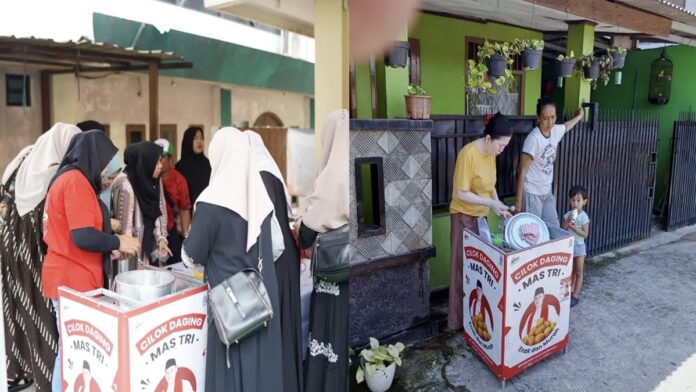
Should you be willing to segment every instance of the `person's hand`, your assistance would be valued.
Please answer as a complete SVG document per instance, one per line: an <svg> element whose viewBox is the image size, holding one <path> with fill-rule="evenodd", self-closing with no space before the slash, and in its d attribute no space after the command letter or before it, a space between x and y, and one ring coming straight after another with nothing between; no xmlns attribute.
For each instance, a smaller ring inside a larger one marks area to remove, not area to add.
<svg viewBox="0 0 696 392"><path fill-rule="evenodd" d="M166 255L173 256L172 252L171 251L168 247L168 246L167 242L163 239L159 241L158 245L159 255L162 256L166 254Z"/></svg>
<svg viewBox="0 0 696 392"><path fill-rule="evenodd" d="M112 258L115 260L120 260L122 257L122 253L117 250L113 250L111 253Z"/></svg>
<svg viewBox="0 0 696 392"><path fill-rule="evenodd" d="M498 200L492 200L490 203L490 207L494 212L495 214L504 219L511 216L509 212L509 207L503 203Z"/></svg>
<svg viewBox="0 0 696 392"><path fill-rule="evenodd" d="M121 229L120 221L112 218L113 219L110 219L111 224L111 228L114 233L118 233L122 230Z"/></svg>
<svg viewBox="0 0 696 392"><path fill-rule="evenodd" d="M137 255L140 251L140 246L139 241L135 238L131 236L127 235L118 235L119 240L120 244L118 251L124 254L129 255Z"/></svg>
<svg viewBox="0 0 696 392"><path fill-rule="evenodd" d="M575 117L578 118L582 118L584 114L584 111L582 107L579 107L578 109Z"/></svg>

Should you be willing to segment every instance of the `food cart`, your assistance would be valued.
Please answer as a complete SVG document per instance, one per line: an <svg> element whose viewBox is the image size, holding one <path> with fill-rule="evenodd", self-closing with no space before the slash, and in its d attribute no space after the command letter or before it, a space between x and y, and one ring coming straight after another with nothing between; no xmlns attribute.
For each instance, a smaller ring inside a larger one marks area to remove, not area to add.
<svg viewBox="0 0 696 392"><path fill-rule="evenodd" d="M548 227L549 240L523 249L513 250L496 247L465 228L463 244L464 336L468 344L493 373L501 379L503 388L506 381L538 362L567 347L573 246L573 238L569 233L558 228Z"/></svg>
<svg viewBox="0 0 696 392"><path fill-rule="evenodd" d="M204 391L207 338L207 286L200 280L185 273L167 271L175 276L174 293L148 303L135 301L109 290L101 289L82 293L63 287L59 288L60 318L59 322L62 353L62 383L64 391L129 391L133 392L166 391L169 383L174 383L174 391Z"/></svg>

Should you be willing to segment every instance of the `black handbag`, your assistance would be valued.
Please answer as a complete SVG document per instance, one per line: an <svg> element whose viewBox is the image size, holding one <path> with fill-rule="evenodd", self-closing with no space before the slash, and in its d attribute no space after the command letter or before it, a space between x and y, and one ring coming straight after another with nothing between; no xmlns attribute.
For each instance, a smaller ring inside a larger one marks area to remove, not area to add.
<svg viewBox="0 0 696 392"><path fill-rule="evenodd" d="M349 269L351 255L349 235L349 225L345 225L341 227L324 233L318 234L313 255L313 269L314 275L322 280L338 284L349 281L350 277L350 267Z"/></svg>
<svg viewBox="0 0 696 392"><path fill-rule="evenodd" d="M269 296L265 287L261 273L263 268L261 253L261 241L259 236L258 247L259 251L258 264L258 271L252 268L245 269L224 280L209 291L209 303L219 338L229 351L229 345L238 344L240 340L267 326L274 314ZM226 363L229 369L229 357Z"/></svg>

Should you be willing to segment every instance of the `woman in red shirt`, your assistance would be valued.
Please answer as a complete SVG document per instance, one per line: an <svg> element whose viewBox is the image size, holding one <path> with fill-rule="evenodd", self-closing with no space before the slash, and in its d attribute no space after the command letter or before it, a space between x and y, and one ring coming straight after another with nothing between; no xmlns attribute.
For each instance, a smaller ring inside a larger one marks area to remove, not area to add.
<svg viewBox="0 0 696 392"><path fill-rule="evenodd" d="M108 263L110 253L117 250L127 254L137 254L139 250L138 241L132 237L110 234L110 224L106 207L99 199L102 186L102 177L110 160L115 156L117 149L104 133L99 131L88 131L74 136L55 176L50 183L45 205L44 218L44 239L48 249L42 269L43 291L44 297L52 299L58 316L58 287L63 286L82 292L102 288L104 283L103 277L104 263ZM60 377L60 348L55 364L53 377Z"/></svg>

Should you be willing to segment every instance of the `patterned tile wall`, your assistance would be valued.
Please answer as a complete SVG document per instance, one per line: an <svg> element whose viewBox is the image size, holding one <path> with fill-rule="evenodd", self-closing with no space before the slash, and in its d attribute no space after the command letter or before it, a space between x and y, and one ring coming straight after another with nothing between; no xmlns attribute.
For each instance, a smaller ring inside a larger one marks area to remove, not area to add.
<svg viewBox="0 0 696 392"><path fill-rule="evenodd" d="M350 202L351 242L353 253L353 263L402 254L432 246L432 212L431 133L427 130L390 131L351 129L350 168ZM386 234L363 238L357 238L358 224L356 202L354 164L355 158L383 157Z"/></svg>

